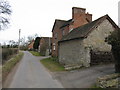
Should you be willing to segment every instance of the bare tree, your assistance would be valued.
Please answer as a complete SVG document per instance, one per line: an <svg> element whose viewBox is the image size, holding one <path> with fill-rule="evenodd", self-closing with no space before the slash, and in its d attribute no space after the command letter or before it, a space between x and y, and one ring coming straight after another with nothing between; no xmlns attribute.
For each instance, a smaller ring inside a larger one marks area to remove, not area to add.
<svg viewBox="0 0 120 90"><path fill-rule="evenodd" d="M38 38L38 34L35 34L27 37L28 41L28 43L31 43L37 36Z"/></svg>
<svg viewBox="0 0 120 90"><path fill-rule="evenodd" d="M9 2L2 0L0 0L0 30L3 30L8 27L9 21L9 20L8 16L9 18L9 14L10 16L12 12L11 7L9 3Z"/></svg>

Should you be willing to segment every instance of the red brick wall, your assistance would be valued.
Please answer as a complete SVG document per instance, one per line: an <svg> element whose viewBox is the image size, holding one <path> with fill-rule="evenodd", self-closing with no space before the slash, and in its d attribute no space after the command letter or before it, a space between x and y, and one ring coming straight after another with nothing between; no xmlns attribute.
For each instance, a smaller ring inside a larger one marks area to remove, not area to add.
<svg viewBox="0 0 120 90"><path fill-rule="evenodd" d="M28 45L28 49L33 49L33 47L34 41L33 41Z"/></svg>
<svg viewBox="0 0 120 90"><path fill-rule="evenodd" d="M58 41L61 40L62 36L62 30L60 28L63 24L65 22L61 21L56 21L54 29L52 33L52 56L58 56ZM57 39L55 36L57 33ZM55 51L54 49L55 46ZM54 45L53 46L53 44L54 44Z"/></svg>
<svg viewBox="0 0 120 90"><path fill-rule="evenodd" d="M90 21L91 23L92 19L92 14L88 14L87 12L87 15L85 11L87 10L82 8L73 7L72 10L72 19L74 20L73 24L73 28L76 28L83 25L88 23Z"/></svg>
<svg viewBox="0 0 120 90"><path fill-rule="evenodd" d="M91 23L92 19L92 14L87 13L86 16L87 18Z"/></svg>
<svg viewBox="0 0 120 90"><path fill-rule="evenodd" d="M67 26L62 28L61 27L62 34L61 32L62 36L61 38L65 35L67 35L69 32L69 26ZM63 34L64 31L64 35Z"/></svg>
<svg viewBox="0 0 120 90"><path fill-rule="evenodd" d="M52 56L58 56L58 41L62 39L63 35L63 29L64 31L64 35L67 35L70 31L71 30L78 27L88 23L89 22L93 21L92 20L92 14L90 14L86 13L86 9L82 8L73 7L72 10L72 20L74 21L70 22L70 25L68 25L62 28L59 27L63 25L61 24L65 24L63 22L61 23L60 21L55 23L54 29L52 33ZM55 34L57 33L57 38L55 38ZM55 50L53 50L54 48L55 46ZM53 45L54 44L56 45Z"/></svg>

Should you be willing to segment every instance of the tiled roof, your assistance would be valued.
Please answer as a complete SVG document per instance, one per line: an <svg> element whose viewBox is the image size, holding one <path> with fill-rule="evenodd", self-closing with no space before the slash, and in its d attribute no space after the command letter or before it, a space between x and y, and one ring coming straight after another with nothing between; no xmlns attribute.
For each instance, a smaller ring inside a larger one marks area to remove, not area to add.
<svg viewBox="0 0 120 90"><path fill-rule="evenodd" d="M59 42L61 42L75 39L79 39L82 38L80 39L87 37L89 33L93 30L93 28L97 27L103 20L108 19L115 28L119 28L118 27L111 18L107 15L103 16L94 21L79 27L74 29L60 40Z"/></svg>
<svg viewBox="0 0 120 90"><path fill-rule="evenodd" d="M57 27L61 28L60 27L67 21L63 20L56 19L53 26L52 33L54 29L57 24Z"/></svg>
<svg viewBox="0 0 120 90"><path fill-rule="evenodd" d="M71 19L67 21L59 28L62 28L70 24L73 20L74 19Z"/></svg>

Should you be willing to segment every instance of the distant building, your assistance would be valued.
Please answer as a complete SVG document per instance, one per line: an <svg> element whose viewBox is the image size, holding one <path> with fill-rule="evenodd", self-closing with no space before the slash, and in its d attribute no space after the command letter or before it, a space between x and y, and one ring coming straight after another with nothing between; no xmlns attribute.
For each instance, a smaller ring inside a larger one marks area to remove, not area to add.
<svg viewBox="0 0 120 90"><path fill-rule="evenodd" d="M120 0L118 3L118 25L120 28Z"/></svg>
<svg viewBox="0 0 120 90"><path fill-rule="evenodd" d="M51 45L52 41L51 43L52 38L50 37L41 37L39 44L39 51L42 55L47 56L49 56L51 53Z"/></svg>
<svg viewBox="0 0 120 90"><path fill-rule="evenodd" d="M32 41L28 46L28 50L33 50L34 39L33 41L32 39Z"/></svg>

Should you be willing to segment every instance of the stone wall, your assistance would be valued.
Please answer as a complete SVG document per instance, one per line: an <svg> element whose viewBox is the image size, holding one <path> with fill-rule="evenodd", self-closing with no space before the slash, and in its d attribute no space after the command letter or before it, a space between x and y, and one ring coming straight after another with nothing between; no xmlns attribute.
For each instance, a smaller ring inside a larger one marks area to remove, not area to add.
<svg viewBox="0 0 120 90"><path fill-rule="evenodd" d="M65 66L66 68L69 67L78 67L76 68L83 66L88 67L90 62L85 59L89 58L89 54L89 50L88 50L84 48L82 40L70 40L72 41L68 41L60 43L59 48L59 62ZM87 59L89 60L91 59Z"/></svg>
<svg viewBox="0 0 120 90"><path fill-rule="evenodd" d="M107 19L105 20L97 27L90 33L86 39L84 39L84 43L85 47L89 47L93 50L98 51L110 51L111 49L111 45L108 45L106 41L105 43L105 38L109 36L107 35L110 35L110 32L114 31L114 28L108 20Z"/></svg>
<svg viewBox="0 0 120 90"><path fill-rule="evenodd" d="M108 20L106 19L91 32L86 39L81 40L79 39L73 40L62 42L60 43L59 48L59 62L65 66L66 67L80 67L82 66L89 67L90 65L91 60L90 57L91 59L90 54L90 50L99 51L107 51L107 52L111 51L111 45L108 45L106 41L105 43L105 38L109 36L107 35L110 35L110 32L114 31L114 28Z"/></svg>
<svg viewBox="0 0 120 90"><path fill-rule="evenodd" d="M120 80L119 82L120 78L120 74L110 74L112 75L108 75L101 77L99 77L96 82L96 86L102 88L120 88Z"/></svg>

